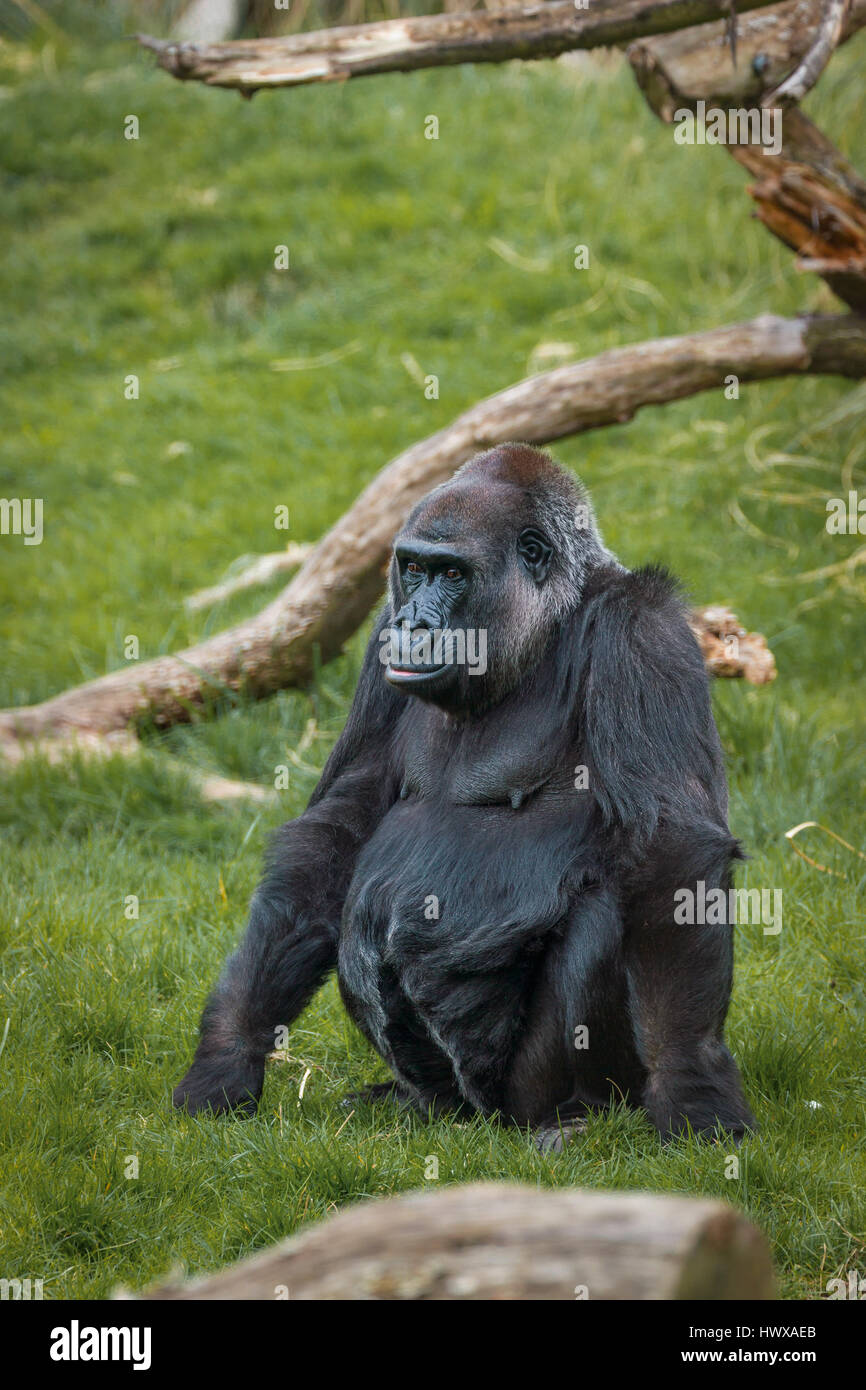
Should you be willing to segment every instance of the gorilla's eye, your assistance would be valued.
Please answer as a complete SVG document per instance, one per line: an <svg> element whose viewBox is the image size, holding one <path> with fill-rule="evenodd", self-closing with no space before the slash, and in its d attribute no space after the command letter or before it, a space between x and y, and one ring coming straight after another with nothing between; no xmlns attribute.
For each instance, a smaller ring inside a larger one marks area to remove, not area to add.
<svg viewBox="0 0 866 1390"><path fill-rule="evenodd" d="M463 575L461 570L455 567L450 567L445 573L445 578L452 580L459 580L463 578Z"/></svg>
<svg viewBox="0 0 866 1390"><path fill-rule="evenodd" d="M543 535L531 527L520 533L518 540L518 552L525 568L535 583L543 583L547 576L553 553L552 548Z"/></svg>
<svg viewBox="0 0 866 1390"><path fill-rule="evenodd" d="M406 564L406 572L413 575L419 575L423 574L423 567L415 562L411 561Z"/></svg>

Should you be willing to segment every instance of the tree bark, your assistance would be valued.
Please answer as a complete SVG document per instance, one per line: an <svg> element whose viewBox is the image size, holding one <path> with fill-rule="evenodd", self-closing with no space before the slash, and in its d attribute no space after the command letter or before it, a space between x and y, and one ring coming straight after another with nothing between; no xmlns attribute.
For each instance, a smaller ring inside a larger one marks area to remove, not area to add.
<svg viewBox="0 0 866 1390"><path fill-rule="evenodd" d="M764 158L759 150L749 145L729 145L730 154L756 178L747 190L756 203L756 215L779 240L797 253L796 269L820 274L840 300L859 312L866 312L866 185L837 149L801 111L793 109L784 114L782 151L776 158Z"/></svg>
<svg viewBox="0 0 866 1390"><path fill-rule="evenodd" d="M799 103L814 87L841 41L844 23L849 12L850 0L823 0L823 9L816 32L807 51L795 69L778 87L767 93L762 99L762 105L787 107Z"/></svg>
<svg viewBox="0 0 866 1390"><path fill-rule="evenodd" d="M756 204L756 214L769 230L798 254L797 269L818 272L842 301L860 312L866 310L866 182L825 135L797 108L781 112L782 147L778 155L766 155L758 145L728 143L725 148L756 180L747 188ZM694 110L699 102L725 110L760 107L788 85L781 79L794 63L798 72L808 54L821 13L821 0L795 0L740 21L736 68L724 46L725 26L717 24L632 44L627 54L649 105L664 122L671 123L677 110ZM866 25L866 0L854 0L840 29L843 42Z"/></svg>
<svg viewBox="0 0 866 1390"><path fill-rule="evenodd" d="M726 109L759 104L766 93L776 89L804 59L821 18L824 0L789 0L749 14L740 13L737 25L737 59L735 64L726 41L726 24L720 21L663 36L638 40L627 51L636 77L653 111L664 121L671 122L675 110L683 106L693 109L699 99ZM840 42L845 43L866 24L866 0L853 0L842 27Z"/></svg>
<svg viewBox="0 0 866 1390"><path fill-rule="evenodd" d="M292 1238L206 1279L160 1285L141 1296L146 1300L358 1300L419 1301L732 1300L773 1300L776 1289L765 1237L734 1207L719 1201L691 1197L595 1190L545 1190L509 1184L476 1184L408 1194L355 1205Z"/></svg>
<svg viewBox="0 0 866 1390"><path fill-rule="evenodd" d="M555 57L567 51L623 44L643 35L657 34L717 19L725 11L719 0L593 0L585 11L576 9L573 0L554 0L490 12L450 13L340 27L286 37L211 44L182 44L141 34L138 41L157 54L160 65L177 78L237 89L248 95L262 88L293 86L390 72L459 64ZM766 8L772 0L738 0L739 12Z"/></svg>
<svg viewBox="0 0 866 1390"><path fill-rule="evenodd" d="M742 628L736 615L724 606L713 606L691 612L689 619L691 628L701 648L708 674L717 677L740 678L757 685L769 683L776 678L775 659L762 634L748 632Z"/></svg>
<svg viewBox="0 0 866 1390"><path fill-rule="evenodd" d="M237 573L220 583L195 592L185 599L184 604L188 611L196 611L223 601L246 589L267 583L277 574L297 569L310 552L311 545L290 542L284 550L258 556Z"/></svg>
<svg viewBox="0 0 866 1390"><path fill-rule="evenodd" d="M731 374L742 383L795 374L837 374L858 380L866 376L866 319L853 315L786 318L766 315L741 324L624 347L532 377L474 405L450 425L405 451L378 473L352 507L314 549L289 585L256 616L185 651L126 667L35 705L0 712L0 747L78 734L123 736L130 725L142 720L163 727L190 720L226 693L241 692L256 699L309 679L317 650L322 661L332 658L365 618L384 587L384 575L394 535L414 505L478 451L513 439L540 445L595 428L626 422L644 405L661 404L712 389L720 391Z"/></svg>

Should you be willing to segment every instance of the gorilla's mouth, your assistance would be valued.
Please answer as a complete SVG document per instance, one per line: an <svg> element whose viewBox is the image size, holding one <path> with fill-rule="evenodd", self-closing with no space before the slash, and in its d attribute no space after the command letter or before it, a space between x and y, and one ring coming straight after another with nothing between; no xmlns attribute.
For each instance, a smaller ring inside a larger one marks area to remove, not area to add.
<svg viewBox="0 0 866 1390"><path fill-rule="evenodd" d="M399 687L411 687L431 683L443 674L454 669L448 664L400 666L389 663L385 670L385 678L391 685Z"/></svg>

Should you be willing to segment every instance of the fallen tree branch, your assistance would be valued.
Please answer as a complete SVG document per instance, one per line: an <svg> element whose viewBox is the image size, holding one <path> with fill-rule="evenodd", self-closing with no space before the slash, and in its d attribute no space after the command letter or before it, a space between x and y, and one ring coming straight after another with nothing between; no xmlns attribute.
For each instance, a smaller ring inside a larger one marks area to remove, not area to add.
<svg viewBox="0 0 866 1390"><path fill-rule="evenodd" d="M721 1201L687 1196L576 1189L542 1190L527 1186L485 1183L450 1187L357 1204L283 1242L213 1275L186 1283L165 1283L138 1296L146 1300L272 1300L280 1295L295 1300L541 1300L545 1301L663 1299L730 1300L775 1298L773 1270L765 1238L735 1207Z"/></svg>
<svg viewBox="0 0 866 1390"><path fill-rule="evenodd" d="M736 615L727 607L714 606L693 611L690 616L690 626L701 648L706 666L710 674L717 677L740 678L757 685L769 683L776 678L775 659L762 634L748 632L742 628Z"/></svg>
<svg viewBox="0 0 866 1390"><path fill-rule="evenodd" d="M572 0L555 1L486 12L448 13L334 28L284 37L212 43L181 43L139 34L139 43L156 54L159 64L176 78L237 89L249 95L262 88L292 86L393 72L460 64L556 57L567 51L625 44L634 39L716 20L724 11L722 0L593 0L586 10L577 10ZM739 12L766 8L773 0L738 0Z"/></svg>
<svg viewBox="0 0 866 1390"><path fill-rule="evenodd" d="M781 149L768 156L759 143L728 143L723 147L755 178L748 191L756 203L756 214L769 230L798 254L797 269L818 272L841 300L859 312L866 310L866 183L835 146L798 108L780 112ZM795 0L740 21L739 62L735 69L724 46L724 25L717 24L633 44L627 52L637 80L652 110L668 124L679 111L696 109L700 101L708 108L759 114L768 84L776 89L779 81L809 50L809 42L821 12L820 0ZM866 25L866 0L854 0L841 29L842 42ZM738 122L734 140L742 133Z"/></svg>
<svg viewBox="0 0 866 1390"><path fill-rule="evenodd" d="M268 803L277 799L276 791L251 782L225 778L217 775L204 774L185 766L183 770L197 785L203 801L221 803L239 800L249 800L264 803Z"/></svg>
<svg viewBox="0 0 866 1390"><path fill-rule="evenodd" d="M815 85L841 40L844 23L849 10L849 0L823 0L823 14L816 34L807 52L795 70L777 87L762 98L762 105L769 107L790 107L802 100Z"/></svg>
<svg viewBox="0 0 866 1390"><path fill-rule="evenodd" d="M785 112L782 151L776 158L765 159L758 148L747 145L727 146L731 155L755 177L747 190L756 203L756 215L780 241L797 253L796 269L818 273L841 300L857 311L866 311L866 186L837 149L800 110Z"/></svg>
<svg viewBox="0 0 866 1390"><path fill-rule="evenodd" d="M284 550L259 556L245 566L237 573L218 584L191 594L183 601L187 611L196 611L222 601L248 588L262 585L270 581L275 575L296 569L306 558L313 546L291 542Z"/></svg>
<svg viewBox="0 0 866 1390"><path fill-rule="evenodd" d="M720 391L731 374L742 383L795 374L837 374L858 380L866 376L866 318L852 315L792 318L766 315L741 324L626 346L532 377L474 405L450 425L408 449L385 467L316 547L288 586L257 615L187 650L121 669L34 706L0 712L0 745L77 734L104 735L145 719L162 728L191 719L222 695L240 692L254 699L308 681L317 649L323 662L333 657L366 617L383 588L392 538L415 503L479 450L512 440L543 444L592 429L627 422L644 406L669 402L711 389Z"/></svg>
<svg viewBox="0 0 866 1390"><path fill-rule="evenodd" d="M711 23L656 38L641 39L630 45L627 54L636 78L653 112L669 124L677 108L694 108L699 100L726 109L760 104L769 89L778 89L790 72L805 58L822 12L822 0L786 0L759 11L739 15L737 23L737 60L735 64L726 43L726 23ZM866 25L866 0L853 0L842 25L839 43L845 43Z"/></svg>

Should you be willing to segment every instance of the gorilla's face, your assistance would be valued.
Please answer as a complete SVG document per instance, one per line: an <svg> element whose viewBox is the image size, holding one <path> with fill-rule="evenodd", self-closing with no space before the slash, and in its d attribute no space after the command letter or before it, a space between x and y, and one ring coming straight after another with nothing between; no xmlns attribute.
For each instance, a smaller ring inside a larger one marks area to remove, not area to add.
<svg viewBox="0 0 866 1390"><path fill-rule="evenodd" d="M517 682L538 651L539 639L550 630L544 616L543 592L554 558L553 540L536 524L526 525L525 506L490 508L491 498L481 496L479 487L456 484L437 493L415 513L396 540L391 572L392 626L382 650L386 680L400 691L432 702L453 713L471 713L492 704Z"/></svg>

